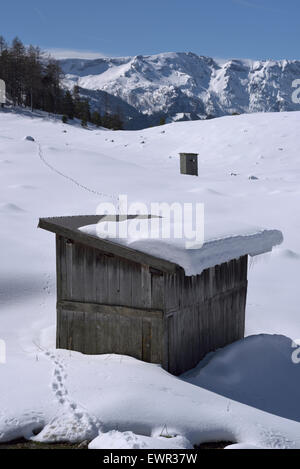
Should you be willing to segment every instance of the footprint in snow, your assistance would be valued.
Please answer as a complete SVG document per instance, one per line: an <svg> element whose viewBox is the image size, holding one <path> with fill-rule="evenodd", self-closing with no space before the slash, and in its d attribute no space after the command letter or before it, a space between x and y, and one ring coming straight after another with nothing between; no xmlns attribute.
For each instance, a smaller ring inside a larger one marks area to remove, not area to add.
<svg viewBox="0 0 300 469"><path fill-rule="evenodd" d="M0 160L0 163L5 164L10 164L13 162L10 160L4 159L6 160Z"/></svg>
<svg viewBox="0 0 300 469"><path fill-rule="evenodd" d="M5 204L0 204L0 212L5 213L20 213L25 212L25 210L18 206L12 203L3 203Z"/></svg>
<svg viewBox="0 0 300 469"><path fill-rule="evenodd" d="M8 188L13 189L20 189L31 190L35 190L36 188L36 187L31 185L27 185L19 184L21 185L15 184L17 185L12 185L8 186Z"/></svg>

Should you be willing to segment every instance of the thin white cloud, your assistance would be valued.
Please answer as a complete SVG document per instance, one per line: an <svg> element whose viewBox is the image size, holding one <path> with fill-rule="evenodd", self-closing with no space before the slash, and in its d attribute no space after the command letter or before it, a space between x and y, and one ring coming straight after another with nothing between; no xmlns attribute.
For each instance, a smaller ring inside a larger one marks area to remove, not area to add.
<svg viewBox="0 0 300 469"><path fill-rule="evenodd" d="M67 49L55 48L51 48L46 50L50 55L57 59L77 58L82 59L95 59L103 57L104 57L108 56L104 54L99 52L80 50Z"/></svg>

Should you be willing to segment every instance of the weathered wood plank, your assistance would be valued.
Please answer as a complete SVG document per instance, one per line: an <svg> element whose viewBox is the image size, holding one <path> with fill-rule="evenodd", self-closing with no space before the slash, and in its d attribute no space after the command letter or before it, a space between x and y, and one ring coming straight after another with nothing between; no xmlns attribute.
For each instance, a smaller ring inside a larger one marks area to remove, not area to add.
<svg viewBox="0 0 300 469"><path fill-rule="evenodd" d="M119 278L120 300L120 305L129 306L127 307L133 306L132 301L132 262L124 261L120 259L119 268Z"/></svg>
<svg viewBox="0 0 300 469"><path fill-rule="evenodd" d="M128 308L130 307L107 305L95 303L88 303L73 301L59 301L57 306L67 311L93 313L99 313L132 317L159 318L163 318L163 310L148 309Z"/></svg>
<svg viewBox="0 0 300 469"><path fill-rule="evenodd" d="M107 278L108 286L108 304L116 305L120 305L120 270L119 268L120 262L119 258L114 256L110 258L107 267L107 272L108 280Z"/></svg>
<svg viewBox="0 0 300 469"><path fill-rule="evenodd" d="M148 266L141 266L141 273L140 271L141 279L141 303L144 308L151 308L152 306L152 275L150 271ZM159 309L163 309L163 305L161 305Z"/></svg>
<svg viewBox="0 0 300 469"><path fill-rule="evenodd" d="M154 309L160 309L164 310L165 308L164 287L164 276L153 273L151 275L151 307Z"/></svg>
<svg viewBox="0 0 300 469"><path fill-rule="evenodd" d="M162 364L163 364L163 357L164 353L163 346L163 325L164 323L162 319L151 318L151 323L151 363Z"/></svg>
<svg viewBox="0 0 300 469"><path fill-rule="evenodd" d="M62 259L61 244L61 239L57 234L56 236L56 285L57 297L58 299L62 299L62 285L63 279L61 263Z"/></svg>
<svg viewBox="0 0 300 469"><path fill-rule="evenodd" d="M83 285L83 300L89 302L96 302L96 278L95 274L96 254L96 250L90 248L86 249L86 247L83 251L83 258L81 261L83 264L83 277L82 281Z"/></svg>
<svg viewBox="0 0 300 469"><path fill-rule="evenodd" d="M142 357L143 361L147 362L151 362L151 322L149 319L143 318L142 327Z"/></svg>
<svg viewBox="0 0 300 469"><path fill-rule="evenodd" d="M108 275L108 270L109 258L101 253L96 251L95 268L95 276L96 290L95 295L96 299L95 303L101 303L106 304L109 302Z"/></svg>

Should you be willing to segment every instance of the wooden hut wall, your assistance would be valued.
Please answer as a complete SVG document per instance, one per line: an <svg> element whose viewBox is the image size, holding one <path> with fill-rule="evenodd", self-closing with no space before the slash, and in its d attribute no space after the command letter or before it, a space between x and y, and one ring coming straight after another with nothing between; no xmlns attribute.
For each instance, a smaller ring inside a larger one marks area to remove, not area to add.
<svg viewBox="0 0 300 469"><path fill-rule="evenodd" d="M247 289L247 255L239 259L205 270L200 276L186 277L183 272L178 273L176 277L167 275L166 280L166 327L168 331L168 369L175 374L179 374L193 367L208 353L244 337L245 321L245 312Z"/></svg>
<svg viewBox="0 0 300 469"><path fill-rule="evenodd" d="M132 356L142 360L161 364L172 373L179 374L193 367L210 351L215 350L244 336L245 309L247 289L247 256L206 270L200 276L186 277L180 268L174 275L156 271L147 266L114 256L57 235L57 294L58 298L57 347L75 350L89 354L118 353Z"/></svg>
<svg viewBox="0 0 300 469"><path fill-rule="evenodd" d="M88 354L117 353L131 356L148 362L163 363L163 278L152 274L150 268L134 262L104 253L98 250L82 244L72 242L61 236L57 236L57 347L75 350Z"/></svg>

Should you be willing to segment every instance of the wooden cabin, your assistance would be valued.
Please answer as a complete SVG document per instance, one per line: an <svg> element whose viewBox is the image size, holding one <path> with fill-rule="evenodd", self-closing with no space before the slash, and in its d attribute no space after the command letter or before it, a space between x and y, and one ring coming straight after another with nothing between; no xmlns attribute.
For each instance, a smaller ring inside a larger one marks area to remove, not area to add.
<svg viewBox="0 0 300 469"><path fill-rule="evenodd" d="M187 276L183 268L171 262L105 239L83 233L78 227L99 223L101 216L73 216L75 217L40 218L39 227L56 234L57 290L57 347L89 354L119 354L131 356L144 361L159 364L176 376L194 367L208 353L244 337L247 288L247 264L248 258L247 245L236 258L208 268L198 275Z"/></svg>

